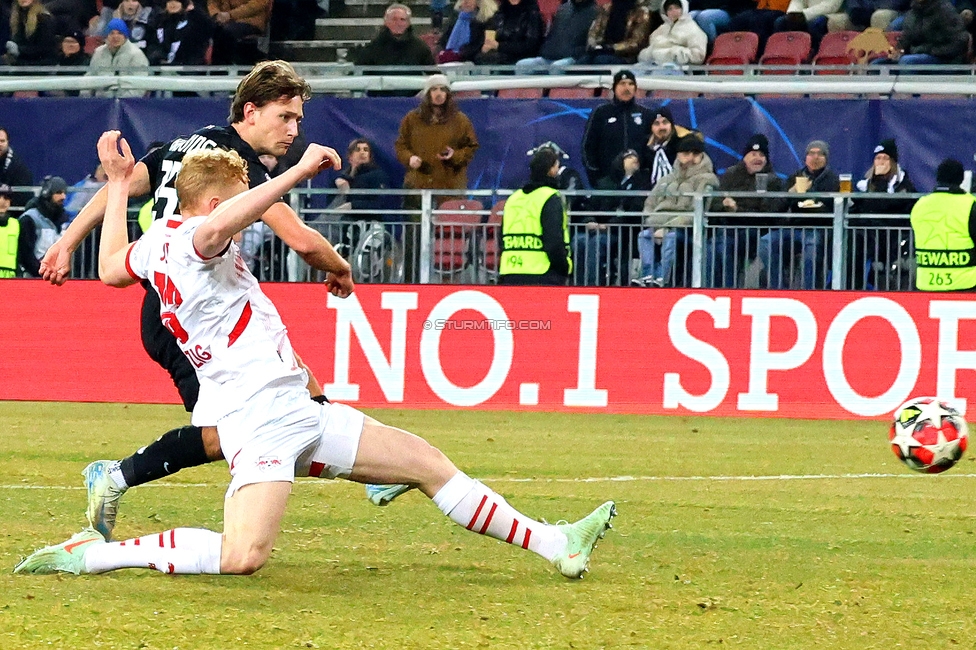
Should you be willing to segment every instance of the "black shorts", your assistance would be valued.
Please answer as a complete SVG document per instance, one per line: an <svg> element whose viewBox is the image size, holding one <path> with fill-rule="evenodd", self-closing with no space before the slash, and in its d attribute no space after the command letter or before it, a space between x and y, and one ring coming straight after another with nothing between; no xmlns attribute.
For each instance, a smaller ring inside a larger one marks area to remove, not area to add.
<svg viewBox="0 0 976 650"><path fill-rule="evenodd" d="M160 317L160 304L158 295L152 288L146 287L141 316L141 337L144 348L150 357L169 373L179 393L187 412L192 412L198 399L199 383L193 367L180 348L175 338L162 324Z"/></svg>

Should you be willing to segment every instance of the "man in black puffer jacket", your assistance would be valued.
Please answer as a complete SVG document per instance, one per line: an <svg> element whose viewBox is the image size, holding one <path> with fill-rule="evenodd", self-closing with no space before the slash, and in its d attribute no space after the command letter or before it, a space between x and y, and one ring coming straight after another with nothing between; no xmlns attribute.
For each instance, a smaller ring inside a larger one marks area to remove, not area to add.
<svg viewBox="0 0 976 650"><path fill-rule="evenodd" d="M903 53L897 61L902 65L919 64L961 64L966 62L968 46L968 37L961 18L954 6L947 0L912 0L911 6L905 17L898 43L898 47Z"/></svg>

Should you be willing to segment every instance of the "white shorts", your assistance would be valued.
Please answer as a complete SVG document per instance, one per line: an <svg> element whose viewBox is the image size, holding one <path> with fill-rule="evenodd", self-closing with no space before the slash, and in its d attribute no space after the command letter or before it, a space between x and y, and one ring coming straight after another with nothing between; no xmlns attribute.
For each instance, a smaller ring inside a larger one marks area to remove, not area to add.
<svg viewBox="0 0 976 650"><path fill-rule="evenodd" d="M228 498L243 486L260 482L294 481L295 476L317 476L332 478L348 476L353 468L365 419L364 414L346 405L336 404L321 405L311 400L306 390L292 387L268 388L250 397L243 406L220 419L217 425L222 451L230 466L232 480L224 498Z"/></svg>

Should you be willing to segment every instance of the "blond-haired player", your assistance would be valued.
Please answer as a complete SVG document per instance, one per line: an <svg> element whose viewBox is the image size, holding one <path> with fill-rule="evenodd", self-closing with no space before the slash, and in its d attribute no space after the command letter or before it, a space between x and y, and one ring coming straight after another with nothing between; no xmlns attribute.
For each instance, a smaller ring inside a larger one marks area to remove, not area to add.
<svg viewBox="0 0 976 650"><path fill-rule="evenodd" d="M63 543L37 551L15 568L18 573L100 573L122 568L153 568L166 573L209 573L250 574L261 568L269 557L295 476L344 477L356 482L413 484L454 522L474 532L520 546L547 558L565 577L578 578L586 570L590 554L616 514L611 500L575 524L552 525L538 522L516 511L500 495L459 471L445 455L415 435L385 425L346 405L312 403L305 387L305 373L297 363L278 313L242 260L231 238L256 220L272 201L327 166L338 166L340 160L334 150L312 144L295 167L249 191L238 156L217 150L186 156L178 189L184 210L184 222L157 222L136 244L128 244L125 223L126 188L134 160L118 132L106 132L99 141L99 154L109 176L108 202L99 255L99 274L105 283L121 287L153 274L161 302L161 318L172 320L181 348L194 358L201 385L201 403L216 419L221 446L230 463L231 481L225 500L223 534L201 529L179 528L123 542L107 542L99 532L89 528Z"/></svg>

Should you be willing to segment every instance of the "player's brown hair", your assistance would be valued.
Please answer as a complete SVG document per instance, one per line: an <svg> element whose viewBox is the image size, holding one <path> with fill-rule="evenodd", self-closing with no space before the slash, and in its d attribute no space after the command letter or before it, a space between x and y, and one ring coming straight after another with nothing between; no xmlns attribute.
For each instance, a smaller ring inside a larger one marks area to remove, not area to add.
<svg viewBox="0 0 976 650"><path fill-rule="evenodd" d="M277 60L259 63L240 81L232 101L229 118L231 124L244 121L244 104L252 103L259 108L283 98L287 100L297 96L306 101L311 98L311 89L308 83L300 76L288 62Z"/></svg>
<svg viewBox="0 0 976 650"><path fill-rule="evenodd" d="M202 199L206 198L208 192L240 182L248 184L247 162L235 151L219 149L200 149L192 151L184 156L181 168L175 182L178 199L181 206L193 206Z"/></svg>

